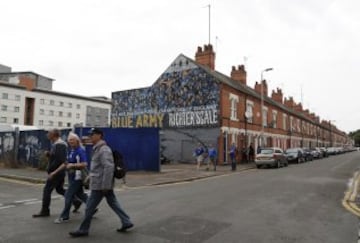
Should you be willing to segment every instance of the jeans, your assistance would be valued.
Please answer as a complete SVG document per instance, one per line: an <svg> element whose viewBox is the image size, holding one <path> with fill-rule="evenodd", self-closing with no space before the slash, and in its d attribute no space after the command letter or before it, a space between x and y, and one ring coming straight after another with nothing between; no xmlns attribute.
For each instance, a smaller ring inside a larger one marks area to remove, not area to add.
<svg viewBox="0 0 360 243"><path fill-rule="evenodd" d="M86 203L88 197L86 193L84 193L82 182L83 181L79 180L69 179L69 186L65 194L65 206L59 218L68 219L70 214L70 209L75 196L81 200L82 202Z"/></svg>
<svg viewBox="0 0 360 243"><path fill-rule="evenodd" d="M106 198L107 203L116 214L117 214L121 221L122 225L126 226L132 224L129 217L124 211L121 207L115 195L113 190L110 190L105 193L103 191L93 190L92 190L90 195L88 199L85 213L85 217L82 222L80 226L79 231L84 233L88 233L93 215L96 209L104 197Z"/></svg>
<svg viewBox="0 0 360 243"><path fill-rule="evenodd" d="M54 189L56 190L58 194L63 195L65 194L65 189L63 188L65 176L65 174L61 173L51 178L53 179L47 179L46 183L43 190L42 207L41 211L45 213L49 212L50 211L49 209L51 201L51 196L52 192Z"/></svg>

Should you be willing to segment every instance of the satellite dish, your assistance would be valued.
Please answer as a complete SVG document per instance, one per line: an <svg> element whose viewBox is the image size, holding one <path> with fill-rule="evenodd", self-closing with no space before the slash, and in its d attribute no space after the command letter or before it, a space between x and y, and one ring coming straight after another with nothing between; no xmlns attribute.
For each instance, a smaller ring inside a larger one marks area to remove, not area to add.
<svg viewBox="0 0 360 243"><path fill-rule="evenodd" d="M248 111L245 112L245 117L248 119L252 117L252 113Z"/></svg>

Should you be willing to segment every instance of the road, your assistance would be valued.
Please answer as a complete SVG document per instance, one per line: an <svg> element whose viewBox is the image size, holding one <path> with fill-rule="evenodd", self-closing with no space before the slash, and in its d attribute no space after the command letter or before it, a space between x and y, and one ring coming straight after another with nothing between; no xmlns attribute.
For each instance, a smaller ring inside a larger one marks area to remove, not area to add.
<svg viewBox="0 0 360 243"><path fill-rule="evenodd" d="M225 176L187 183L153 187L146 187L116 192L124 207L132 217L137 227L131 232L123 235L114 231L119 225L118 219L103 202L98 213L93 221L90 236L85 239L69 239L68 232L79 226L83 213L72 215L71 222L57 226L53 222L62 209L64 199L56 198L52 203L52 214L51 218L32 219L31 215L39 210L41 204L36 200L41 198L41 186L0 180L0 242L119 242L141 242L152 243L167 242L216 243L220 242L269 243L322 243L345 243L357 241L358 219L343 208L341 202L349 179L357 168L360 161L360 152L354 152L304 164L294 165L280 169L272 169L252 170Z"/></svg>

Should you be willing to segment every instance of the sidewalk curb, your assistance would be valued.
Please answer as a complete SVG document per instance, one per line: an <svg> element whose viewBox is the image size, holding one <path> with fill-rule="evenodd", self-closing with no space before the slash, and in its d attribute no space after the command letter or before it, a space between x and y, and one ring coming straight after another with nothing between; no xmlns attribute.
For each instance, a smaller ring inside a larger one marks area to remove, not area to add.
<svg viewBox="0 0 360 243"><path fill-rule="evenodd" d="M359 188L360 176L360 172L358 171L356 172L355 172L350 185L348 189L345 193L344 199L342 200L342 204L345 208L346 209L355 215L359 217L360 217L360 209L357 205L356 203L356 199L358 192Z"/></svg>
<svg viewBox="0 0 360 243"><path fill-rule="evenodd" d="M233 175L238 173L257 168L254 166L249 166L249 167L238 170L232 173L223 173L208 175L197 176L180 179L166 181L162 182L152 183L141 186L128 186L129 189L141 187L146 186L144 187L158 186L175 184L179 183L196 181L208 178L212 178L217 177L228 175ZM46 179L27 177L28 176L14 175L9 174L9 175L0 174L0 178L10 179L15 180L32 183L35 184L44 184L46 183Z"/></svg>

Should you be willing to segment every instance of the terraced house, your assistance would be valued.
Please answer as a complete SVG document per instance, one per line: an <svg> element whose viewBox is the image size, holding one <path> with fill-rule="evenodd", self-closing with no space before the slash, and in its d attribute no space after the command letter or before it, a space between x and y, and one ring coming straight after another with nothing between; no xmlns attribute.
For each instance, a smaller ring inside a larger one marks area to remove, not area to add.
<svg viewBox="0 0 360 243"><path fill-rule="evenodd" d="M216 144L219 152L219 163L228 162L228 151L231 144L235 143L239 149L253 144L254 148L269 146L276 146L285 149L290 147L343 146L349 142L347 135L338 129L328 121L321 120L317 115L302 107L301 103L296 103L292 97L285 98L281 89L277 89L270 92L266 80L256 81L254 89L247 84L247 74L243 65L233 66L229 76L215 70L215 53L211 44L203 47L198 47L194 60L182 54L178 56L152 86L146 88L112 92L112 98L114 103L112 111L112 127L162 127L162 153L167 157L176 161L192 161L194 148L198 142L206 144Z"/></svg>

